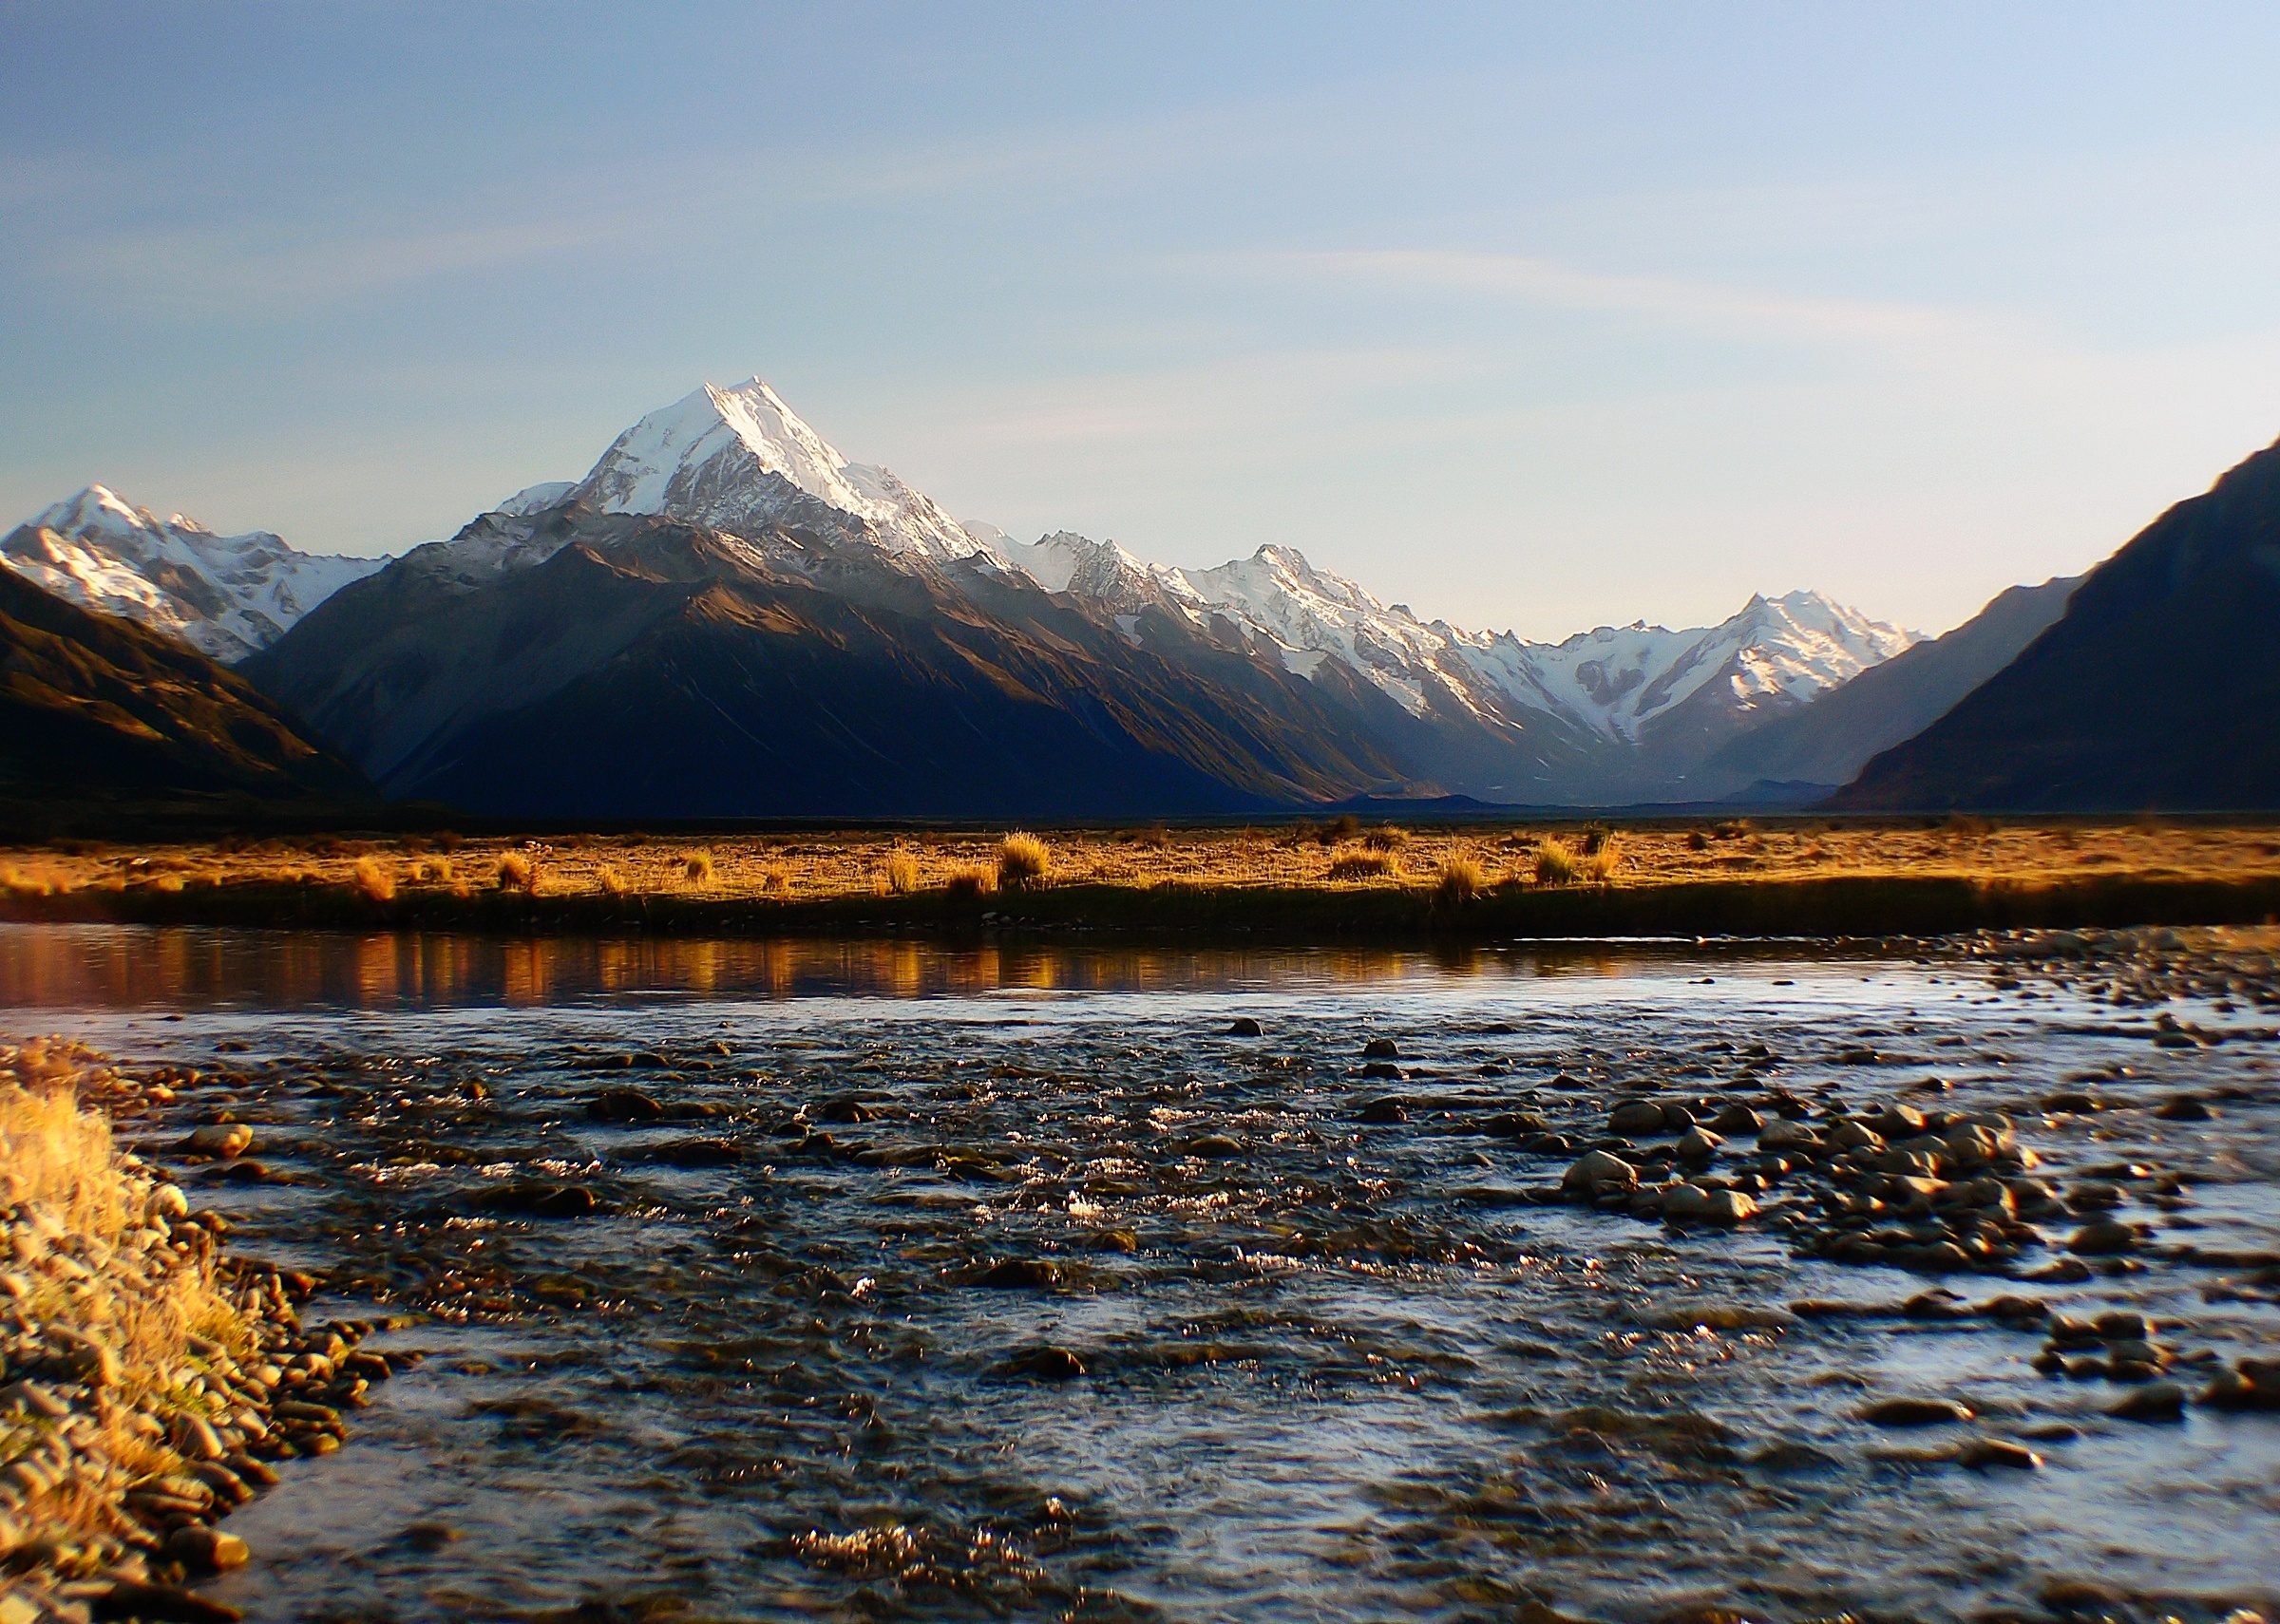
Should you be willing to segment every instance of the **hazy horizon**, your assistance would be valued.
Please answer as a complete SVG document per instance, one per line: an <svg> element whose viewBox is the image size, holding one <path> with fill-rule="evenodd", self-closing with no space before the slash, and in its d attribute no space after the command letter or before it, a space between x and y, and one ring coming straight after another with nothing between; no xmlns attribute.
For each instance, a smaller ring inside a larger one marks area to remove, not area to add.
<svg viewBox="0 0 2280 1624"><path fill-rule="evenodd" d="M1927 633L1950 628L2005 586L2080 572L2279 432L2280 116L2260 90L2280 14L2253 8L1917 8L1884 15L1807 8L1456 9L1397 19L1354 9L694 9L673 13L25 5L1 12L0 527L93 482L229 531L269 527L306 551L401 552L533 482L578 477L633 420L696 387L761 374L848 457L886 464L956 514L1027 538L1065 527L1188 568L1282 543L1428 617L1552 640L1602 623L1710 624L1748 599L1807 587Z"/></svg>

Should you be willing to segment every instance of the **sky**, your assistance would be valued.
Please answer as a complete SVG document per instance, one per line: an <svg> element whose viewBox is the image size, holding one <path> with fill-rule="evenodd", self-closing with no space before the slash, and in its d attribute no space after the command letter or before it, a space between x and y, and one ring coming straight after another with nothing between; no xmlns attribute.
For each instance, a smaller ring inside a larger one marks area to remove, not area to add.
<svg viewBox="0 0 2280 1624"><path fill-rule="evenodd" d="M390 552L443 537L522 484L579 476L636 417L695 387L762 375L851 459L884 463L957 515L1028 537L1065 527L1188 567L1282 543L1430 618L1553 639L1598 624L1716 622L1759 593L1812 587L1915 630L1943 631L2008 584L2082 571L2280 429L2280 8L2262 5L117 5L0 0L0 524L95 482L227 531L272 528L307 551Z"/></svg>

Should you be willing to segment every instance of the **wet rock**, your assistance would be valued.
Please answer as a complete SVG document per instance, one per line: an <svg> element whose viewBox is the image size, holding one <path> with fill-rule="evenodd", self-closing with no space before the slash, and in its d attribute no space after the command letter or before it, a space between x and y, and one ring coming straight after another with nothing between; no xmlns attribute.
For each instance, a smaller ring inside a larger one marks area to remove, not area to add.
<svg viewBox="0 0 2280 1624"><path fill-rule="evenodd" d="M1383 1097L1365 1103L1355 1114L1355 1120L1367 1124L1382 1125L1405 1123L1410 1120L1408 1111L1399 1100L1390 1097Z"/></svg>
<svg viewBox="0 0 2280 1624"><path fill-rule="evenodd" d="M654 1122L664 1118L665 1108L659 1102L640 1090L629 1087L613 1087L601 1091L587 1102L586 1114L589 1119L599 1122L629 1124Z"/></svg>
<svg viewBox="0 0 2280 1624"><path fill-rule="evenodd" d="M252 1129L244 1124L236 1123L219 1123L201 1125L193 1130L185 1142L185 1149L192 1154L226 1159L241 1155L252 1146L254 1136Z"/></svg>
<svg viewBox="0 0 2280 1624"><path fill-rule="evenodd" d="M2042 1457L2024 1445L2005 1440L1984 1438L1974 1440L1963 1446L1957 1457L1959 1463L1973 1469L1996 1468L2028 1470L2038 1469L2044 1464Z"/></svg>
<svg viewBox="0 0 2280 1624"><path fill-rule="evenodd" d="M1750 1107L1733 1103L1720 1110L1709 1124L1716 1133L1731 1137L1751 1137L1759 1133L1764 1124L1758 1113Z"/></svg>
<svg viewBox="0 0 2280 1624"><path fill-rule="evenodd" d="M649 1160L674 1166L691 1168L738 1164L747 1158L744 1149L732 1142L714 1138L693 1138L674 1141L654 1146L648 1153Z"/></svg>
<svg viewBox="0 0 2280 1624"><path fill-rule="evenodd" d="M1910 1428L1966 1423L1973 1418L1973 1411L1955 1401L1916 1397L1901 1397L1875 1402L1858 1412L1860 1419L1887 1428Z"/></svg>
<svg viewBox="0 0 2280 1624"><path fill-rule="evenodd" d="M1046 1380L1060 1381L1081 1378L1089 1373L1087 1366L1075 1352L1054 1346L1046 1346L1016 1354L1007 1362L1009 1371Z"/></svg>
<svg viewBox="0 0 2280 1624"><path fill-rule="evenodd" d="M1257 1038L1263 1036L1263 1029L1258 1020L1248 1016L1237 1018L1230 1023L1224 1035L1233 1037Z"/></svg>
<svg viewBox="0 0 2280 1624"><path fill-rule="evenodd" d="M853 1095L845 1095L824 1101L810 1108L809 1115L812 1120L840 1124L868 1123L878 1119L878 1113L860 1098Z"/></svg>
<svg viewBox="0 0 2280 1624"><path fill-rule="evenodd" d="M1497 1112L1482 1120L1479 1131L1490 1137L1516 1139L1548 1135L1548 1124L1546 1118L1532 1111Z"/></svg>
<svg viewBox="0 0 2280 1624"><path fill-rule="evenodd" d="M2155 1111L2153 1115L2161 1120L2178 1122L2206 1122L2214 1119L2215 1113L2199 1099L2187 1096L2168 1101Z"/></svg>
<svg viewBox="0 0 2280 1624"><path fill-rule="evenodd" d="M1188 1155L1204 1159L1226 1160L1243 1155L1247 1148L1243 1141L1225 1134L1206 1134L1188 1141L1184 1148Z"/></svg>
<svg viewBox="0 0 2280 1624"><path fill-rule="evenodd" d="M2164 1381L2150 1383L2136 1388L2105 1412L2111 1416L2147 1423L2175 1423L2182 1420L2186 1400L2184 1389L2176 1384Z"/></svg>
<svg viewBox="0 0 2280 1624"><path fill-rule="evenodd" d="M174 1531L164 1544L165 1556L196 1571L217 1572L241 1566L249 1559L250 1550L242 1539L200 1523L189 1523Z"/></svg>
<svg viewBox="0 0 2280 1624"><path fill-rule="evenodd" d="M1396 1060L1400 1058L1400 1052L1395 1041L1389 1038L1378 1037L1369 1040L1363 1047L1362 1055L1365 1060Z"/></svg>
<svg viewBox="0 0 2280 1624"><path fill-rule="evenodd" d="M2194 1401L2202 1407L2224 1411L2280 1411L2280 1360L2242 1359L2234 1369L2219 1371Z"/></svg>
<svg viewBox="0 0 2280 1624"><path fill-rule="evenodd" d="M1139 1248L1139 1238L1136 1232L1128 1228L1117 1228L1096 1232L1088 1242L1091 1249L1096 1252L1110 1252L1125 1254L1135 1254Z"/></svg>
<svg viewBox="0 0 2280 1624"><path fill-rule="evenodd" d="M2060 1579L2046 1583L2040 1592L2040 1598L2046 1609L2061 1617L2123 1617L2128 1615L2127 1598L2114 1587L2091 1581Z"/></svg>
<svg viewBox="0 0 2280 1624"><path fill-rule="evenodd" d="M1003 1259L992 1264L969 1282L976 1287L998 1290L1044 1289L1057 1285L1061 1277L1058 1267L1046 1259Z"/></svg>
<svg viewBox="0 0 2280 1624"><path fill-rule="evenodd" d="M1650 1137L1660 1135L1663 1130L1662 1111L1658 1104L1646 1101L1627 1101L1614 1107L1609 1116L1608 1126L1610 1132L1623 1137Z"/></svg>
<svg viewBox="0 0 2280 1624"><path fill-rule="evenodd" d="M1688 1127L1674 1147L1674 1154L1679 1161L1693 1164L1704 1164L1713 1160L1723 1142L1718 1135L1707 1131L1699 1126Z"/></svg>
<svg viewBox="0 0 2280 1624"><path fill-rule="evenodd" d="M1562 1177L1563 1187L1572 1191L1590 1193L1605 1190L1627 1192L1638 1184L1638 1169L1629 1162L1604 1151L1588 1151L1569 1166Z"/></svg>
<svg viewBox="0 0 2280 1624"><path fill-rule="evenodd" d="M245 1616L239 1609L174 1586L125 1578L112 1579L102 1593L89 1598L90 1611L96 1618L162 1620L170 1624L235 1624Z"/></svg>
<svg viewBox="0 0 2280 1624"><path fill-rule="evenodd" d="M2064 1206L2078 1214L2107 1211L2119 1206L2124 1199L2122 1191L2112 1183L2090 1180L2076 1183L2064 1196Z"/></svg>
<svg viewBox="0 0 2280 1624"><path fill-rule="evenodd" d="M2118 1256L2135 1250L2139 1240L2132 1225L2113 1220L2101 1220L2081 1226L2068 1241L2068 1251L2081 1256Z"/></svg>
<svg viewBox="0 0 2280 1624"><path fill-rule="evenodd" d="M517 1213L539 1218L567 1218L592 1215L600 1210L600 1202L592 1191L581 1184L516 1183L484 1193L475 1203L485 1210Z"/></svg>

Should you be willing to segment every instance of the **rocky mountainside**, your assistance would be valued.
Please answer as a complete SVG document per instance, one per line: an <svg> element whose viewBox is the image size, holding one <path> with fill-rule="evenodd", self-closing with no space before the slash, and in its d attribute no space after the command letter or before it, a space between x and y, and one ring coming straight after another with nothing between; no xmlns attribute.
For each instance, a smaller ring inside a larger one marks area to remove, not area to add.
<svg viewBox="0 0 2280 1624"><path fill-rule="evenodd" d="M1704 756L1905 651L1916 638L1810 592L1753 600L1720 626L1682 631L1648 626L1603 627L1552 645L1421 621L1405 605L1383 605L1354 581L1313 567L1297 550L1273 546L1212 570L1187 572L1146 564L1122 548L1061 532L1026 546L998 540L992 550L1051 592L1067 593L1106 614L1130 617L1145 604L1205 627L1222 621L1269 642L1291 671L1313 678L1329 667L1377 687L1432 738L1433 779L1447 789L1491 801L1568 803L1700 799L1690 775ZM1555 769L1544 759L1544 746L1556 743L1563 763Z"/></svg>
<svg viewBox="0 0 2280 1624"><path fill-rule="evenodd" d="M12 812L29 803L48 810L93 800L150 806L198 801L304 805L368 801L371 790L350 765L308 741L277 707L240 676L180 642L128 620L86 611L18 575L0 570L0 803Z"/></svg>
<svg viewBox="0 0 2280 1624"><path fill-rule="evenodd" d="M487 813L569 817L915 816L1102 817L1234 812L1318 801L1406 780L1403 762L1373 737L1374 690L1347 693L1291 675L1266 651L1190 637L1171 659L988 562L912 558L876 547L863 519L825 508L823 524L735 534L649 515L606 514L578 500L523 516L491 513L452 542L417 549L383 573L345 589L246 670L367 769L390 796L437 799Z"/></svg>
<svg viewBox="0 0 2280 1624"><path fill-rule="evenodd" d="M2066 577L2004 591L1971 620L1936 639L1922 642L1823 692L1810 703L1738 734L1692 773L1698 795L1708 801L1757 791L1804 805L1851 782L1872 756L1916 735L2006 665L2062 614L2080 577Z"/></svg>
<svg viewBox="0 0 2280 1624"><path fill-rule="evenodd" d="M0 563L80 607L125 617L179 638L215 659L231 664L273 641L337 589L384 566L386 558L313 556L299 552L266 531L224 538L180 514L162 520L147 510L136 508L99 484L37 515L0 539Z"/></svg>
<svg viewBox="0 0 2280 1624"><path fill-rule="evenodd" d="M2232 468L2207 494L2176 504L2080 582L2060 616L2014 659L1920 733L1875 758L1830 804L1854 810L1961 808L2030 811L2267 810L2280 805L2280 444Z"/></svg>

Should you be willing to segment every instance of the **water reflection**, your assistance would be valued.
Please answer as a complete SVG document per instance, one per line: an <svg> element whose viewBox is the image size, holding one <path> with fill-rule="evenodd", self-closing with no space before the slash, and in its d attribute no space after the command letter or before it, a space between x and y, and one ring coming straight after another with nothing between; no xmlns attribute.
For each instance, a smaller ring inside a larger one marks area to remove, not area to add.
<svg viewBox="0 0 2280 1624"><path fill-rule="evenodd" d="M190 928L0 925L0 1007L210 1009L218 1007L409 1009L492 1004L527 1008L632 995L789 999L808 996L967 997L997 993L1175 992L1307 983L1331 987L1444 976L1500 977L1578 973L1600 978L1634 974L1651 955L1644 950L1594 944L1516 947L1451 944L1432 950L1074 945L981 941L966 946L884 939L507 938L443 934L256 932Z"/></svg>

